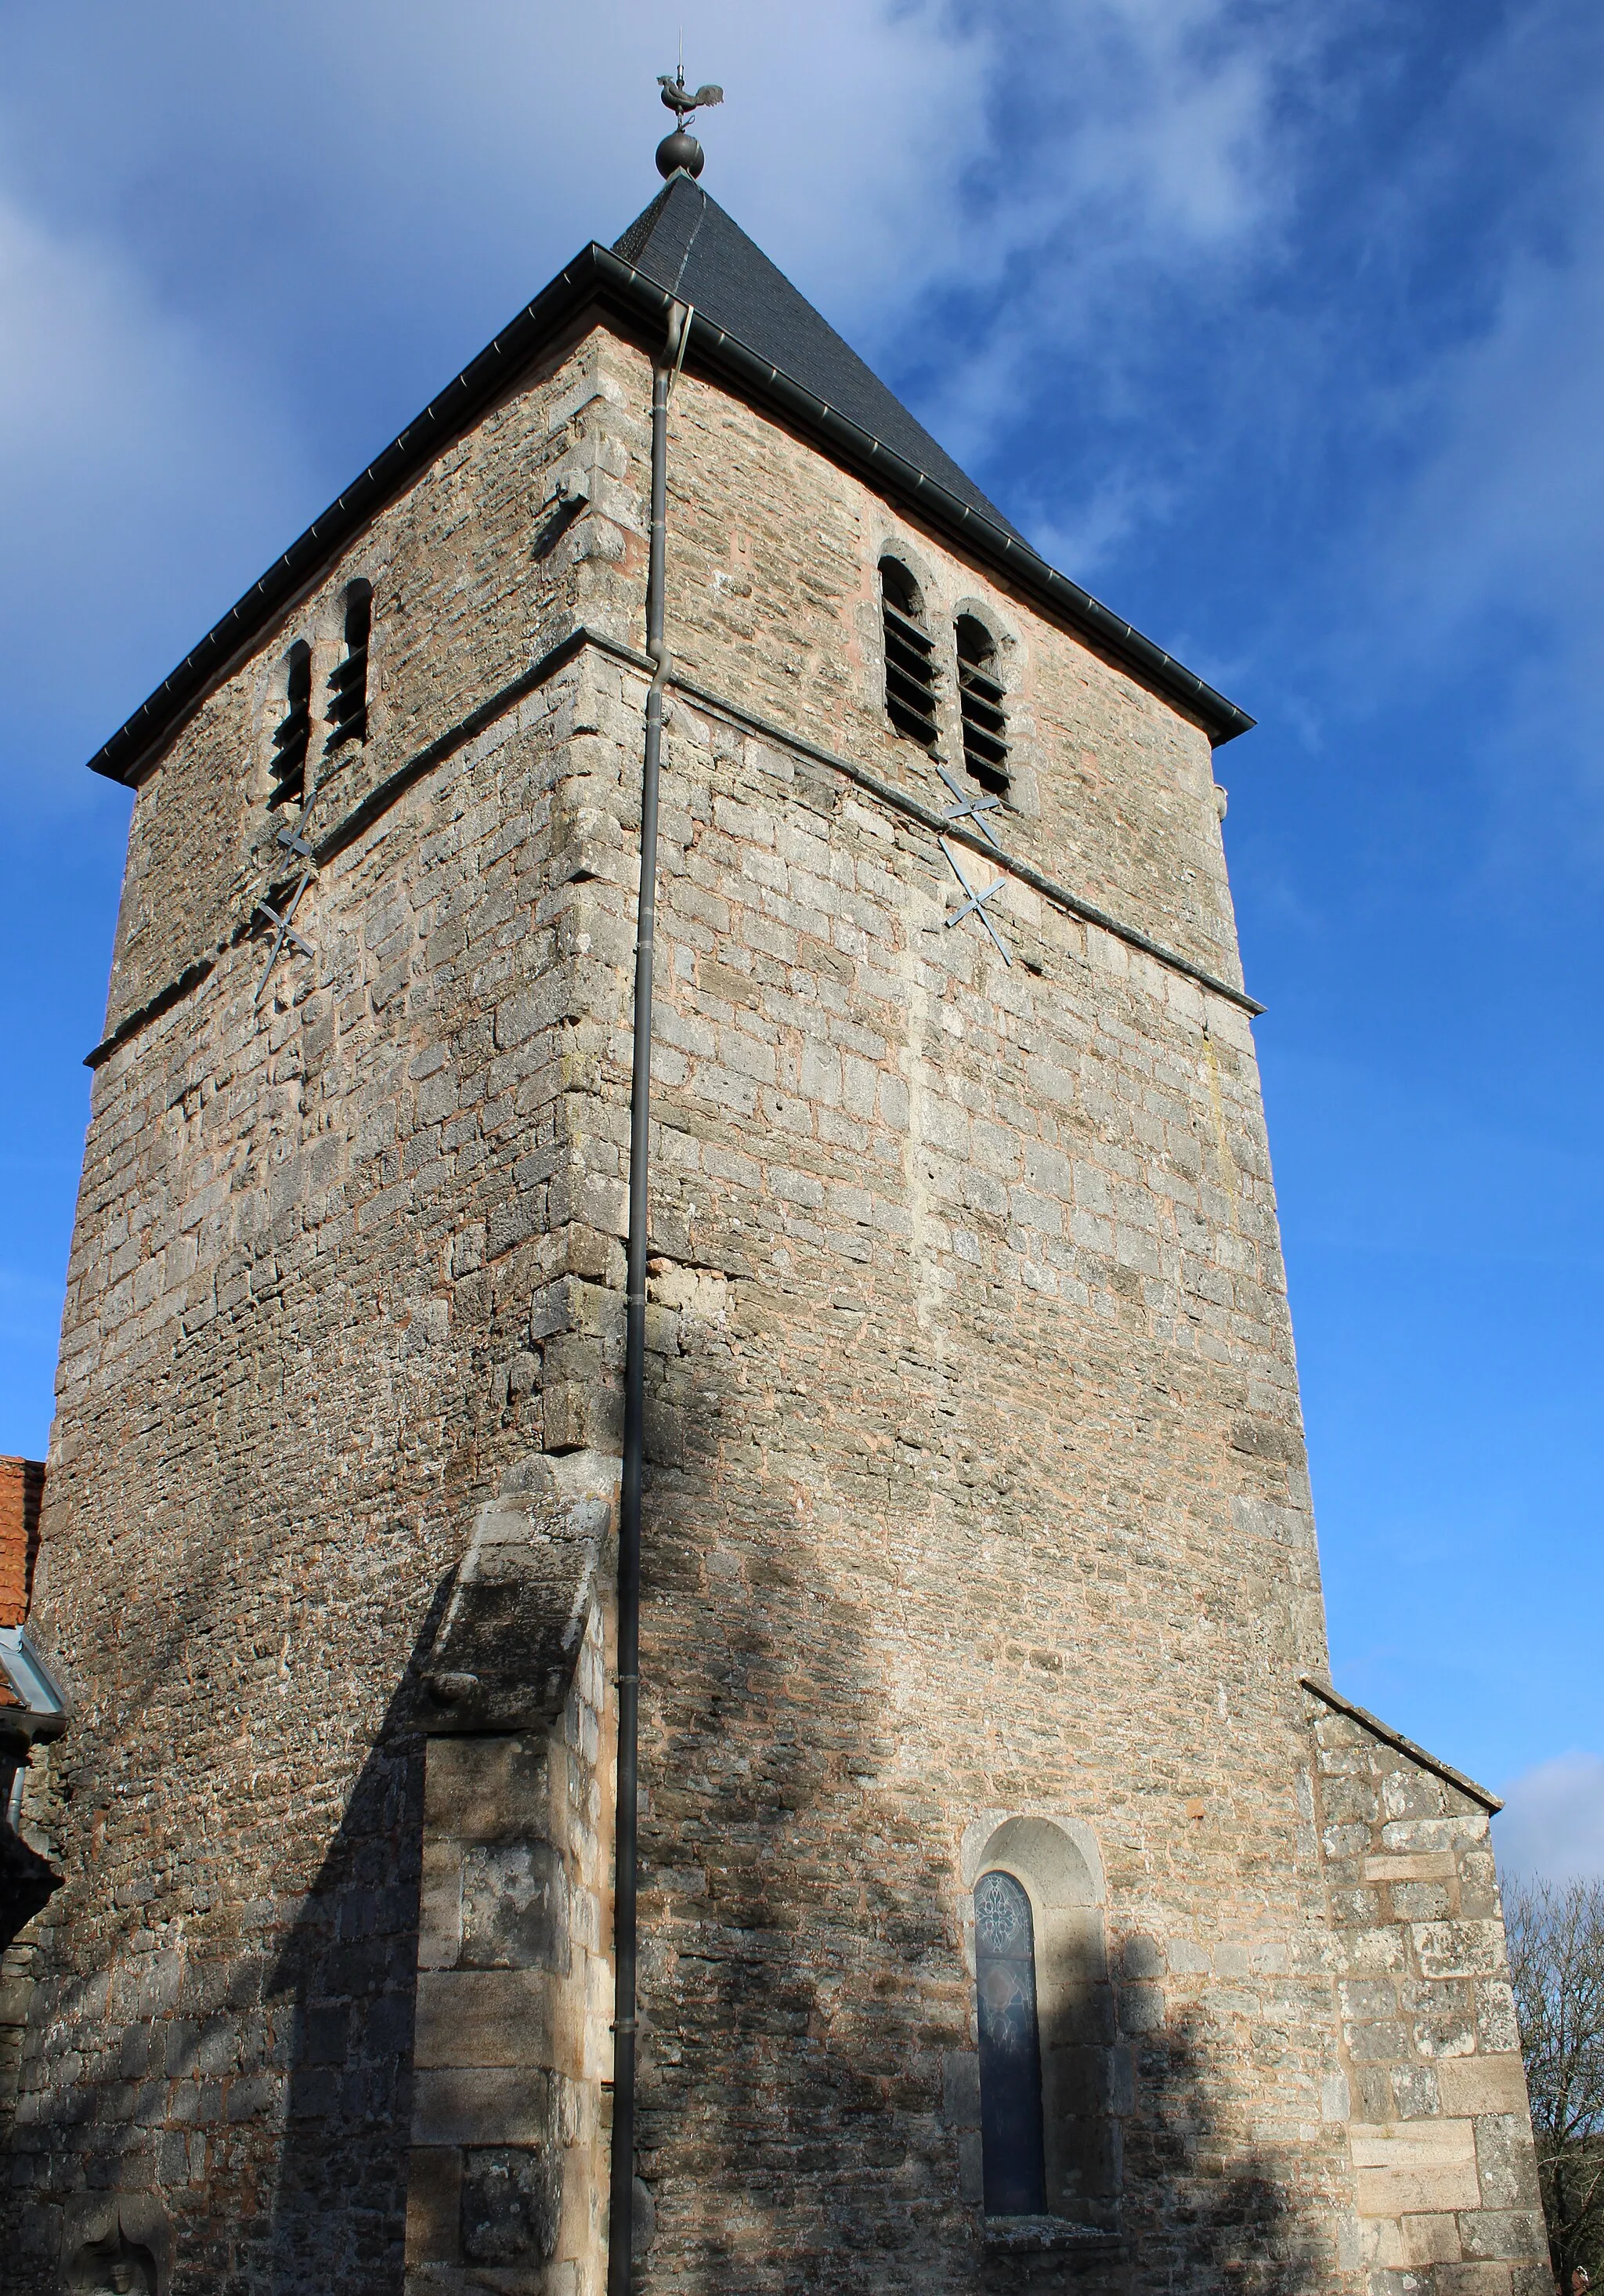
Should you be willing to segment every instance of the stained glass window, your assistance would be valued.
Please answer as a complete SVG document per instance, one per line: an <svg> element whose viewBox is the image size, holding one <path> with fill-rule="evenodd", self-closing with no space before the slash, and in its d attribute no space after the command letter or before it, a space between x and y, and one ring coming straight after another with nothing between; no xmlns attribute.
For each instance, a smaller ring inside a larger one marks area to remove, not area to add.
<svg viewBox="0 0 1604 2296"><path fill-rule="evenodd" d="M1045 2213L1041 2067L1033 1924L1029 1899L1022 1885L1010 1874L994 1871L982 1875L975 1887L975 1906L984 2194L985 2212L994 2217Z"/></svg>

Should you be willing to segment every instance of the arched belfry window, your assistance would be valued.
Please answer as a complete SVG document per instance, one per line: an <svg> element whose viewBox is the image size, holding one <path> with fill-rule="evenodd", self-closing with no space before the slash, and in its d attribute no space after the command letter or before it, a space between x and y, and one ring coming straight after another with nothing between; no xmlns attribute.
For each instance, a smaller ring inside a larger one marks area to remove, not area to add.
<svg viewBox="0 0 1604 2296"><path fill-rule="evenodd" d="M359 579L348 586L344 601L344 653L330 679L330 734L325 746L330 751L348 740L364 741L367 732L368 665L372 620L372 589L367 581Z"/></svg>
<svg viewBox="0 0 1604 2296"><path fill-rule="evenodd" d="M291 648L285 665L285 713L275 731L271 770L274 786L268 803L274 806L302 800L305 789L305 774L310 734L312 660L310 647L299 639Z"/></svg>
<svg viewBox="0 0 1604 2296"><path fill-rule="evenodd" d="M979 1876L974 1893L984 2205L987 2216L1039 2215L1046 2212L1041 2051L1038 2021L1034 1927L1029 1896L1013 1875L994 1870Z"/></svg>
<svg viewBox="0 0 1604 2296"><path fill-rule="evenodd" d="M1009 755L1003 689L996 676L998 651L989 631L974 615L960 616L955 631L965 767L972 777L994 792L1002 793L1010 784Z"/></svg>
<svg viewBox="0 0 1604 2296"><path fill-rule="evenodd" d="M938 739L936 707L936 673L933 642L926 630L918 588L907 569L889 556L880 563L888 716L897 731L930 750Z"/></svg>

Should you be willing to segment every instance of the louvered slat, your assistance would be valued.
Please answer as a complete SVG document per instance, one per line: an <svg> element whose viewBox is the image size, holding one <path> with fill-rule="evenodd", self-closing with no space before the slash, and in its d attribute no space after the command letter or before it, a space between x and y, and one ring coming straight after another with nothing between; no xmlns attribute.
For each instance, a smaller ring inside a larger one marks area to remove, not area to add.
<svg viewBox="0 0 1604 2296"><path fill-rule="evenodd" d="M959 660L959 694L966 769L986 787L1000 794L1007 789L1010 776L1003 686L989 671L995 648L988 632L973 616L962 616L957 624L956 636Z"/></svg>
<svg viewBox="0 0 1604 2296"><path fill-rule="evenodd" d="M909 611L890 594L893 582L906 584L912 597L911 578L893 563L881 565L882 627L885 658L887 712L895 728L926 749L934 749L938 734L936 704L933 640Z"/></svg>

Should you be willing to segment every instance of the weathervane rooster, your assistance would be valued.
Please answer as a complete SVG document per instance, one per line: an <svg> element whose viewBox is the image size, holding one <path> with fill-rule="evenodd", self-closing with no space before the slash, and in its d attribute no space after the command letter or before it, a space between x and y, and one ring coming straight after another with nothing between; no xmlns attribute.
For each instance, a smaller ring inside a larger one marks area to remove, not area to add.
<svg viewBox="0 0 1604 2296"><path fill-rule="evenodd" d="M686 122L697 111L721 103L724 98L722 86L707 83L692 92L685 87L683 61L675 76L658 75L662 103L676 114L676 127L659 144L656 157L659 173L667 179L681 169L696 178L701 173L705 156L699 141L688 133Z"/></svg>
<svg viewBox="0 0 1604 2296"><path fill-rule="evenodd" d="M682 128L697 110L719 104L724 100L722 86L711 84L704 85L693 93L686 91L682 63L676 76L659 75L662 104L676 113L679 124Z"/></svg>

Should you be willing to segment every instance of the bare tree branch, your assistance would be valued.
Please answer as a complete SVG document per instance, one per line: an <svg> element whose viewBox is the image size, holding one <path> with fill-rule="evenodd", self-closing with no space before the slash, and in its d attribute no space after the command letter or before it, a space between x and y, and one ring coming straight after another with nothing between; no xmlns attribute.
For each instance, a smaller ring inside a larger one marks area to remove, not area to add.
<svg viewBox="0 0 1604 2296"><path fill-rule="evenodd" d="M1565 1885L1513 1883L1504 1893L1512 1976L1551 2259L1562 2291L1578 2265L1595 2274L1604 2260L1604 1882L1575 1881Z"/></svg>

